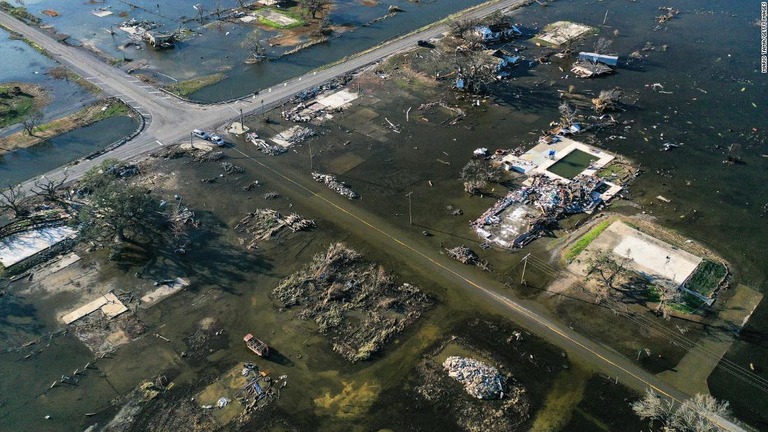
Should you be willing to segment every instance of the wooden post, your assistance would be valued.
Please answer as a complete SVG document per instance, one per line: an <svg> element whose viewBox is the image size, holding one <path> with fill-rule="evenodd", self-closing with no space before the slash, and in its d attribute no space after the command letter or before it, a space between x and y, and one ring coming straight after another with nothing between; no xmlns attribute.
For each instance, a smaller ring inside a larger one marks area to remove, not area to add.
<svg viewBox="0 0 768 432"><path fill-rule="evenodd" d="M412 213L412 199L411 197L413 193L413 190L406 195L408 197L409 211L409 224L412 225L413 225Z"/></svg>
<svg viewBox="0 0 768 432"><path fill-rule="evenodd" d="M529 253L523 258L524 264L523 269L521 277L521 285L525 285L525 278L524 278L526 270L527 264L528 259L530 255L530 253Z"/></svg>

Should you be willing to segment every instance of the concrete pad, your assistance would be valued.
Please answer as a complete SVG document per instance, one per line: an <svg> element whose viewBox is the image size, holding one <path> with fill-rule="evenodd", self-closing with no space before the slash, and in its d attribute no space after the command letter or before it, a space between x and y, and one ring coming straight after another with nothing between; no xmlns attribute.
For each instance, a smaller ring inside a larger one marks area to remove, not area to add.
<svg viewBox="0 0 768 432"><path fill-rule="evenodd" d="M249 127L244 125L239 122L233 122L230 126L230 127L227 131L228 133L236 135L242 135L250 130L250 128Z"/></svg>
<svg viewBox="0 0 768 432"><path fill-rule="evenodd" d="M60 318L65 324L69 324L82 318L94 312L99 309L109 318L113 318L127 311L128 310L116 296L111 292L100 296L87 304L80 307L71 312L64 315Z"/></svg>
<svg viewBox="0 0 768 432"><path fill-rule="evenodd" d="M157 303L163 299L178 292L189 285L189 281L181 278L176 278L174 282L171 284L162 285L142 297L141 302L142 307L147 308Z"/></svg>
<svg viewBox="0 0 768 432"><path fill-rule="evenodd" d="M353 93L346 89L344 89L330 95L317 99L316 102L326 107L326 108L335 109L343 106L355 100L359 97L358 93Z"/></svg>
<svg viewBox="0 0 768 432"><path fill-rule="evenodd" d="M76 236L77 230L73 228L65 226L58 227L49 227L17 233L7 237L0 239L0 264L7 268L42 251L43 251L60 242Z"/></svg>
<svg viewBox="0 0 768 432"><path fill-rule="evenodd" d="M682 250L674 249L670 245L638 232L636 235L627 235L613 248L612 253L618 256L630 259L632 268L653 278L660 276L661 278L674 281L677 285L681 285L693 272L702 260L702 259Z"/></svg>
<svg viewBox="0 0 768 432"><path fill-rule="evenodd" d="M678 285L683 283L695 269L702 260L701 258L641 232L619 221L613 223L590 244L568 268L581 274L587 274L588 256L599 251L605 251L624 258L629 258L628 268L643 274L651 279L663 279L673 281Z"/></svg>
<svg viewBox="0 0 768 432"><path fill-rule="evenodd" d="M535 38L552 45L557 46L588 34L594 30L594 28L583 24L580 24L567 21L558 21L545 26L544 33Z"/></svg>
<svg viewBox="0 0 768 432"><path fill-rule="evenodd" d="M278 24L282 26L287 26L292 25L298 22L297 20L289 16L280 13L274 10L268 9L261 9L253 13L254 16L261 17L268 20Z"/></svg>

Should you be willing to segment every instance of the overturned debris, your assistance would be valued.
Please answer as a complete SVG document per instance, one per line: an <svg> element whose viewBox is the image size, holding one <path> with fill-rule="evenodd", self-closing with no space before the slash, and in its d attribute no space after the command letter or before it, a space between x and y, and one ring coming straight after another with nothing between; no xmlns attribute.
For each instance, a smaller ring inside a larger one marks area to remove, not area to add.
<svg viewBox="0 0 768 432"><path fill-rule="evenodd" d="M272 295L280 308L298 309L297 318L314 321L318 326L318 332L327 336L333 346L333 350L351 362L366 360L381 349L390 339L416 320L432 304L432 300L415 286L406 283L397 284L394 277L377 264L364 261L359 253L347 247L342 243L334 243L324 252L316 255L311 262L302 269L285 279L273 290Z"/></svg>
<svg viewBox="0 0 768 432"><path fill-rule="evenodd" d="M234 227L235 231L248 234L251 239L247 246L249 250L256 248L256 242L261 241L268 240L276 236L282 231L287 228L293 233L306 230L316 227L315 220L305 219L296 213L293 213L285 217L278 212L272 209L258 209L253 212L249 213Z"/></svg>
<svg viewBox="0 0 768 432"><path fill-rule="evenodd" d="M571 70L578 78L590 78L602 75L609 74L615 72L612 68L604 64L587 60L580 60L575 62Z"/></svg>
<svg viewBox="0 0 768 432"><path fill-rule="evenodd" d="M318 182L323 183L329 188L335 191L341 195L346 197L349 199L354 199L359 198L359 195L350 188L343 182L337 180L335 176L327 174L323 174L314 172L312 174L313 179Z"/></svg>

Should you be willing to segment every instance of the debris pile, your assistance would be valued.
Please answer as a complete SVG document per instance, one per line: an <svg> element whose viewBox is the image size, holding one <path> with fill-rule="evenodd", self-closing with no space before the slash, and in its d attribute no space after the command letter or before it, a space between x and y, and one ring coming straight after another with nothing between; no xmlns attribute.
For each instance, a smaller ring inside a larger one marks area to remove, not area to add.
<svg viewBox="0 0 768 432"><path fill-rule="evenodd" d="M359 198L359 195L350 188L343 182L337 180L335 176L327 174L323 174L314 172L312 174L313 179L318 182L323 183L329 188L335 191L341 195L346 197L349 199L354 199Z"/></svg>
<svg viewBox="0 0 768 432"><path fill-rule="evenodd" d="M258 241L268 240L276 236L278 233L286 228L295 233L296 232L307 230L315 227L316 225L314 220L305 219L296 213L284 217L278 212L272 209L258 209L253 212L249 213L234 227L235 231L248 234L251 239L246 248L250 250L255 248Z"/></svg>
<svg viewBox="0 0 768 432"><path fill-rule="evenodd" d="M532 182L531 186L522 187L511 191L497 202L470 225L482 237L487 239L491 235L484 227L498 225L502 222L500 214L513 204L526 205L539 210L540 214L536 217L531 216L526 230L510 245L513 247L522 247L545 233L549 227L556 225L556 221L568 215L580 213L592 213L602 201L601 187L606 184L597 176L580 175L568 183L551 179L543 174L531 176Z"/></svg>
<svg viewBox="0 0 768 432"><path fill-rule="evenodd" d="M276 145L272 145L268 143L263 139L259 138L258 134L254 133L248 133L246 136L246 140L252 143L262 152L268 155L272 156L276 156L287 152L287 148L280 146Z"/></svg>
<svg viewBox="0 0 768 432"><path fill-rule="evenodd" d="M143 41L145 34L149 31L159 27L159 24L155 22L147 20L141 20L131 19L124 22L119 25L120 30L122 30L130 35L131 38L138 41Z"/></svg>
<svg viewBox="0 0 768 432"><path fill-rule="evenodd" d="M304 141L309 138L317 135L315 131L306 127L302 127L296 126L290 129L289 129L292 133L285 137L285 140L292 145L294 144L298 144Z"/></svg>
<svg viewBox="0 0 768 432"><path fill-rule="evenodd" d="M473 264L477 262L479 258L476 253L467 247L463 245L448 249L446 249L450 257L464 264Z"/></svg>
<svg viewBox="0 0 768 432"><path fill-rule="evenodd" d="M302 269L285 279L273 290L272 295L280 308L298 309L297 318L314 321L318 326L318 331L329 339L335 351L350 362L366 360L379 350L393 337L419 318L432 303L430 298L416 287L407 283L397 284L394 277L379 265L364 261L359 253L347 247L342 243L334 243L324 252L316 255L311 262Z"/></svg>
<svg viewBox="0 0 768 432"><path fill-rule="evenodd" d="M228 174L239 173L243 173L244 171L245 170L241 167L233 164L229 162L222 162L221 165L222 169Z"/></svg>
<svg viewBox="0 0 768 432"><path fill-rule="evenodd" d="M447 371L449 376L464 385L465 391L472 396L478 399L503 399L505 390L506 378L495 368L484 363L474 359L455 356L450 356L443 363L443 368Z"/></svg>

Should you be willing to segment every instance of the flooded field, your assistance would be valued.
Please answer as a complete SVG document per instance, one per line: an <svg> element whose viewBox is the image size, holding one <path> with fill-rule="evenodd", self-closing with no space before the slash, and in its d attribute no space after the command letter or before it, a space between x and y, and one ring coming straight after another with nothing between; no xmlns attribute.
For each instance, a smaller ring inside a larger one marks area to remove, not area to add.
<svg viewBox="0 0 768 432"><path fill-rule="evenodd" d="M42 19L43 24L52 26L59 32L70 36L70 43L87 47L119 61L129 59L124 67L133 68L148 62L146 71L161 83L168 83L224 72L226 79L191 95L191 99L209 102L220 101L242 96L273 85L349 55L369 48L381 42L443 18L455 12L482 3L478 0L419 2L400 0L392 2L372 2L353 0L334 1L327 19L329 25L337 29L329 41L312 47L297 54L254 65L244 64L248 52L240 46L243 39L258 26L252 23L245 24L236 18L221 18L229 14L229 10L241 5L235 0L204 0L194 4L178 3L161 4L147 0L109 0L97 3L77 2L62 4L39 0L24 2L29 11ZM152 22L158 32L190 31L174 49L157 51L140 43L127 44L132 41L127 33L119 29L121 24L131 19ZM294 48L295 44L268 46L268 56L277 57ZM278 35L278 31L265 26L259 26L264 42ZM405 11L384 19L390 6L396 6ZM43 10L53 9L61 15L53 17L42 14ZM305 34L299 34L298 44L311 39ZM103 16L94 15L100 11L112 12ZM289 1L286 6L296 5Z"/></svg>
<svg viewBox="0 0 768 432"><path fill-rule="evenodd" d="M138 125L136 119L126 116L118 116L102 120L88 126L71 131L29 148L17 150L0 156L0 183L17 184L84 157L103 149L107 146L122 139L134 131Z"/></svg>
<svg viewBox="0 0 768 432"><path fill-rule="evenodd" d="M37 51L22 40L13 39L5 29L0 28L0 58L3 58L4 65L0 72L0 82L18 82L36 84L42 86L49 96L50 103L42 109L45 120L56 118L71 113L96 100L95 96L84 88L69 80L55 78L49 74L50 70L58 66L56 62ZM0 137L21 128L8 127L0 130Z"/></svg>
<svg viewBox="0 0 768 432"><path fill-rule="evenodd" d="M531 144L558 114L558 90L595 94L606 87L621 86L627 96L626 111L616 115L626 126L578 138L635 159L646 171L628 190L638 208L623 200L612 207L621 213L645 212L662 224L716 250L733 264L737 280L764 293L766 276L760 238L768 238L761 207L768 199L762 186L765 137L759 118L766 103L765 81L756 71L754 12L747 5L714 2L707 11L695 1L676 2L681 15L655 31L657 6L643 3L613 3L585 8L583 2L561 0L548 9L528 8L515 17L529 30L560 19L576 19L601 28L621 57L647 44L670 47L646 52L647 58L619 68L617 75L585 82L567 75L568 62L522 67L513 81L500 84L499 95L474 107L417 76L370 74L360 82L360 99L317 130L320 135L278 157L265 156L251 144L233 138L234 148L224 149L227 161L244 168L243 173L225 174L218 162L197 163L185 158L157 162L149 174L154 192L170 202L177 193L202 222L186 255L180 257L165 247L129 247L106 265L82 288L112 286L122 290L145 289L156 281L185 276L192 282L187 289L136 315L148 328L144 335L79 375L78 383L46 390L52 381L94 360L93 355L55 320L79 296L73 291L46 291L34 280L16 282L0 302L0 373L13 379L0 381L0 403L0 429L62 430L106 424L126 401L123 396L148 379L164 373L176 386L146 408L131 430L149 429L150 418L169 418L174 405L190 398L243 361L254 362L274 376L287 375L289 384L269 409L253 419L253 425L278 430L396 429L448 430L456 423L414 393L419 380L415 367L424 359L471 352L505 365L529 392L532 417L520 430L619 430L643 427L627 409L634 392L561 355L560 350L527 333L525 353L544 360L538 366L521 361L522 351L501 349L517 327L505 319L479 295L452 288L448 275L429 273L413 265L408 254L380 249L381 233L354 225L342 210L352 206L372 224L391 227L393 236L438 252L464 243L489 262L492 273L466 266L466 273L527 299L541 296L551 275L533 270L525 276L529 286L500 287L514 275L521 253L479 249L479 240L468 224L507 191L501 184L481 196L467 196L458 175L476 147L509 148ZM292 314L276 308L270 293L277 284L335 241L342 241L397 274L399 281L412 283L435 296L437 304L370 361L351 364L341 359L311 321L294 320ZM232 229L246 213L267 207L317 220L316 230L283 235L248 252ZM630 356L649 343L664 356L644 356L642 366L653 372L669 371L685 353L672 342L643 328L636 340L621 338L638 330L632 322L619 321L611 335L594 327L590 335ZM766 398L740 398L761 391L717 368L708 383L714 395L731 401L736 417L763 426ZM768 318L762 305L727 356L744 367L767 356L763 335ZM611 311L586 302L547 300L547 305L582 332L592 323L616 323ZM363 198L355 202L340 198L310 178L310 170L335 174ZM249 332L271 344L277 355L265 361L248 352L241 338ZM259 117L246 122L267 138L292 125L272 117L268 125ZM448 127L452 112L439 108L417 109L421 104L440 100L468 111L466 119ZM206 322L215 322L217 335L201 345L190 342ZM743 164L723 164L731 142L741 143ZM547 260L550 253L547 238L534 242L527 250ZM106 259L106 253L86 254L80 269ZM453 335L464 340L434 352ZM670 152L660 151L666 141L682 144ZM693 325L686 336L695 341L701 330ZM582 218L573 218L562 225L569 229ZM504 186L514 186L520 179L512 176ZM666 203L654 198L661 193L671 201ZM714 26L724 30L723 34L705 30ZM411 62L411 53L395 61ZM662 84L664 93L654 90L654 83ZM277 166L285 177L268 170ZM455 387L454 398L466 397ZM280 197L264 199L271 190ZM517 43L530 53L536 48ZM258 179L260 186L245 190Z"/></svg>

